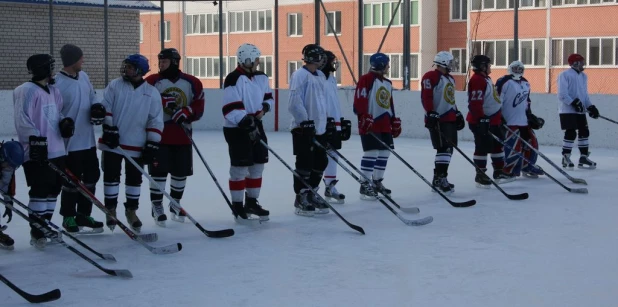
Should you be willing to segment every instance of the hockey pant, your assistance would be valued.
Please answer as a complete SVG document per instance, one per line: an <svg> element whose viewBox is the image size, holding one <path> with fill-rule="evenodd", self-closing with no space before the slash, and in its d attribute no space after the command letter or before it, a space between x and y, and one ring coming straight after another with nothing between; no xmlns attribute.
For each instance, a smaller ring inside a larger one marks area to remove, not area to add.
<svg viewBox="0 0 618 307"><path fill-rule="evenodd" d="M505 161L504 172L518 176L520 175L522 171L526 172L531 170L532 166L528 162L521 158L522 153L526 159L535 165L538 157L537 153L521 141L520 137L538 150L538 141L532 129L528 127L509 126L510 131L506 131L505 144L504 149Z"/></svg>
<svg viewBox="0 0 618 307"><path fill-rule="evenodd" d="M24 172L29 189L29 200L28 207L32 210L35 215L47 220L51 220L56 206L57 197L60 193L63 179L60 175L53 170L45 163L41 163L34 161L28 161L23 164ZM61 169L65 168L65 156L51 159L48 161L53 163ZM37 239L44 237L43 233L31 224L31 235Z"/></svg>
<svg viewBox="0 0 618 307"><path fill-rule="evenodd" d="M312 189L317 189L322 179L325 170L328 164L328 158L325 150L313 144L313 137L310 137L302 135L299 130L292 130L293 142L293 152L296 157L295 168L296 173L301 176L304 181L310 185ZM299 194L308 188L294 175L293 187L296 194ZM320 135L314 137L315 139L322 144L326 144L324 136Z"/></svg>
<svg viewBox="0 0 618 307"><path fill-rule="evenodd" d="M66 166L85 186L94 196L96 190L96 184L100 177L99 161L97 155L96 148L93 147L89 149L69 152L66 161ZM78 214L86 216L91 216L93 203L87 198L81 195L74 185L67 182L63 182L61 199L60 214L64 217L74 217Z"/></svg>
<svg viewBox="0 0 618 307"><path fill-rule="evenodd" d="M157 162L148 165L149 174L158 185L165 190L168 174L171 174L170 189L170 195L176 202L180 203L185 190L187 177L193 175L192 151L193 149L191 144L185 145L175 145L161 144L160 148L157 152L155 160ZM163 192L151 182L150 185L150 198L151 202L161 204L163 199Z"/></svg>
<svg viewBox="0 0 618 307"><path fill-rule="evenodd" d="M504 165L504 153L502 144L494 140L490 134L484 135L478 131L478 125L474 124L469 124L469 129L474 133L475 149L473 159L475 163L481 170L486 171L487 169L487 155L490 154L494 171L503 169ZM504 139L504 135L499 125L495 125L490 127L489 132L493 134L503 141Z"/></svg>
<svg viewBox="0 0 618 307"><path fill-rule="evenodd" d="M124 156L110 151L103 151L102 156L102 163L104 186L104 202L107 209L116 209L118 204L119 188L122 164L125 159L125 190L126 202L124 203L126 210L137 210L139 206L140 191L142 182L142 174L135 166L126 160ZM133 158L141 167L143 164L140 158Z"/></svg>

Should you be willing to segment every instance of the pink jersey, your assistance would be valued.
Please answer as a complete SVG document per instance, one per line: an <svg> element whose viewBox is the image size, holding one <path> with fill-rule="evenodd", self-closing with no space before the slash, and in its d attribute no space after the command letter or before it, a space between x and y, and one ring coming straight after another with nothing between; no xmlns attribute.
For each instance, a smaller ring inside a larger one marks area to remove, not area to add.
<svg viewBox="0 0 618 307"><path fill-rule="evenodd" d="M14 109L14 120L19 142L23 145L25 153L25 161L29 161L29 137L33 135L43 137L47 137L48 149L48 159L51 159L66 155L64 140L61 136L59 129L59 122L64 117L61 112L63 105L62 97L60 91L52 85L48 85L49 93L39 85L33 82L26 82L15 89L13 93Z"/></svg>

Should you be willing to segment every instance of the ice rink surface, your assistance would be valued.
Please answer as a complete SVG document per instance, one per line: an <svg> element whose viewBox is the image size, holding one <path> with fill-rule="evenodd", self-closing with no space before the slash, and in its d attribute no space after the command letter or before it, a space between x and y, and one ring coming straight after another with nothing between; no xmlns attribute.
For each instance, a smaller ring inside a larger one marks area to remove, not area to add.
<svg viewBox="0 0 618 307"><path fill-rule="evenodd" d="M6 232L16 240L15 251L0 251L0 273L29 293L42 293L58 287L63 298L44 306L363 306L617 306L618 299L618 151L592 148L591 159L598 163L598 169L568 171L573 176L587 180L590 194L571 194L547 178L534 179L522 178L502 186L509 193L529 192L530 199L519 201L508 200L494 188L487 190L474 187L474 167L455 152L449 172L449 181L457 186L452 198L457 201L476 199L478 205L468 208L453 208L394 156L389 159L384 184L393 191L393 198L403 207L418 206L421 215L405 215L409 218L434 216L434 223L420 227L406 226L378 202L363 201L358 198L359 185L340 168L338 190L347 195L346 204L333 206L349 221L364 228L366 235L362 235L347 227L332 213L311 218L297 216L293 212L292 174L272 155L264 173L260 203L271 212L269 223L253 226L238 225L233 219L230 210L198 156L194 154L194 176L189 178L182 204L191 215L209 230L234 228L236 235L223 239L208 238L187 220L183 225L168 218L167 228L157 227L151 217L148 182L144 180L138 213L144 224L142 233L157 232L160 240L151 244L159 247L181 241L184 250L173 255L155 255L131 240L118 227L113 234L106 228L104 234L78 237L99 252L113 254L119 262L96 261L107 268L129 269L135 278L129 279L108 276L59 245L50 246L42 253L29 245L29 225L16 214ZM198 131L193 137L227 194L229 160L225 141L220 131ZM430 181L433 173L434 152L428 140L396 138L396 151ZM269 133L269 143L290 165L294 165L289 132ZM29 304L5 286L0 284L0 306L25 306ZM359 137L354 135L341 152L358 166L362 155ZM17 199L27 203L27 190L22 169L17 172ZM569 187L580 188L586 186L573 184L540 158L538 164ZM540 147L555 163L560 164L560 147ZM118 217L123 222L124 185L121 184ZM473 143L459 144L466 154L472 157ZM58 201L53 222L61 225ZM97 186L97 198L103 199L102 179ZM94 218L105 220L101 211L94 207ZM69 245L78 246L69 239L64 238ZM580 157L575 149L574 162Z"/></svg>

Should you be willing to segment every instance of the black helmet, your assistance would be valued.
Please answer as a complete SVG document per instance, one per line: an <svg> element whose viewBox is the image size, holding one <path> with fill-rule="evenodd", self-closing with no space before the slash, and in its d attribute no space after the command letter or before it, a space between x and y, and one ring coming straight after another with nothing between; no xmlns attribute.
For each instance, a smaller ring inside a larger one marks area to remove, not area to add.
<svg viewBox="0 0 618 307"><path fill-rule="evenodd" d="M313 63L317 64L323 61L325 56L325 50L320 46L316 44L309 44L304 47L302 51L303 56L302 60L308 63Z"/></svg>
<svg viewBox="0 0 618 307"><path fill-rule="evenodd" d="M323 70L326 74L326 71L330 72L334 72L337 71L339 65L338 64L335 60L336 58L335 54L333 52L326 50L325 53L326 59L326 63L324 67L323 66Z"/></svg>
<svg viewBox="0 0 618 307"><path fill-rule="evenodd" d="M178 62L181 58L181 57L177 49L173 48L165 48L167 49L163 49L158 55L158 59L165 59L178 60Z"/></svg>
<svg viewBox="0 0 618 307"><path fill-rule="evenodd" d="M488 57L484 55L475 55L471 60L471 65L474 71L484 71L487 69L487 65L491 64L491 59Z"/></svg>
<svg viewBox="0 0 618 307"><path fill-rule="evenodd" d="M54 65L55 61L51 55L47 54L36 54L29 57L27 61L27 68L29 73L33 75L32 80L37 81L42 80L46 78L51 76L54 69Z"/></svg>

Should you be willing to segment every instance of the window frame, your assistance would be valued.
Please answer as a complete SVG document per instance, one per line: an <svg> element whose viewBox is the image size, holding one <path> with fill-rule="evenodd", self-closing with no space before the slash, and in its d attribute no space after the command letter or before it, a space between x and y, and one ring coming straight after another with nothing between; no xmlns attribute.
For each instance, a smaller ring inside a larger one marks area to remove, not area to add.
<svg viewBox="0 0 618 307"><path fill-rule="evenodd" d="M164 20L164 27L165 27L164 31L165 39L164 37L164 42L170 42L171 40L171 21L169 20ZM159 20L158 25L158 40L160 43L161 39L161 23Z"/></svg>
<svg viewBox="0 0 618 307"><path fill-rule="evenodd" d="M618 65L618 36L602 36L598 37L573 37L551 38L551 51L550 58L551 60L550 67L555 68L568 68L569 66L567 60L569 54L565 54L565 41L569 41L573 43L573 53L578 53L580 54L585 53L578 49L580 49L578 42L584 40L586 44L585 50L586 68L616 68ZM603 40L609 40L613 41L612 55L613 63L611 64L602 64L603 56ZM598 56L599 64L590 64L590 40L599 40ZM556 41L560 41L560 47L559 54L556 55L556 50L554 50L554 45ZM560 64L554 64L554 57L559 55L562 60Z"/></svg>
<svg viewBox="0 0 618 307"><path fill-rule="evenodd" d="M302 25L302 20L303 14L301 13L288 13L287 16L287 24L288 22L287 29L287 33L288 37L301 37L303 36ZM295 31L295 33L291 33L291 18L294 17Z"/></svg>
<svg viewBox="0 0 618 307"><path fill-rule="evenodd" d="M458 64L459 71L451 71L451 73L449 74L456 75L464 75L466 74L468 70L468 66L467 64L469 56L467 52L467 48L451 48L450 47L449 52L454 55L456 50L459 54L460 62L456 64ZM462 55L465 55L465 58L462 62L461 59Z"/></svg>
<svg viewBox="0 0 618 307"><path fill-rule="evenodd" d="M364 3L363 26L365 28L384 28L388 27L388 22L385 23L382 17L384 17L383 13L383 9L385 4L389 4L390 12L389 16L393 16L393 11L397 6L398 1L381 1L379 2L374 2ZM411 26L420 26L419 17L420 14L418 10L419 6L419 0L411 0L410 8L411 12L411 16L410 20L411 22ZM401 12L404 4L401 4L398 9L395 15L395 19L391 27L403 27L402 18ZM379 22L376 24L374 24L374 6L379 7L380 9L379 18ZM416 3L417 13L415 19L413 12L414 5L411 3ZM369 12L369 17L370 21L368 26L367 21L365 14L368 10ZM412 22L416 19L416 23ZM369 7L369 10L366 8Z"/></svg>
<svg viewBox="0 0 618 307"><path fill-rule="evenodd" d="M230 29L229 34L257 33L267 33L272 32L273 24L272 13L272 9L254 9L256 10L229 11L228 14L234 14L234 17L229 18L231 23L233 18L234 25L233 28L230 24ZM264 22L264 29L260 31L260 16L263 16ZM245 16L249 17L249 21L245 21ZM256 18L255 26L254 26L253 18ZM242 28L242 31L237 29ZM256 28L253 31L252 28Z"/></svg>
<svg viewBox="0 0 618 307"><path fill-rule="evenodd" d="M292 74L299 69L303 67L304 64L303 61L287 61L286 65L287 71L287 82L288 86L290 85ZM294 64L295 67L294 71L290 71L290 65L293 64Z"/></svg>
<svg viewBox="0 0 618 307"><path fill-rule="evenodd" d="M510 10L514 9L514 6L510 4L515 2L513 1L519 1L519 9L523 10L546 9L549 7L550 0L506 0L506 6L503 8L497 8L499 0L469 0L470 4L470 12L493 11L499 11ZM532 5L523 5L522 2L525 1L530 1ZM480 2L481 5L480 8L475 8L475 2ZM491 7L486 7L486 2L490 2L494 5ZM543 5L540 4L541 1L545 1Z"/></svg>
<svg viewBox="0 0 618 307"><path fill-rule="evenodd" d="M404 76L403 67L403 53L384 53L389 57L391 66L388 73L387 78L391 80L403 80L403 74ZM411 68L416 66L416 70L411 70L410 79L416 81L421 79L420 70L420 53L410 53L410 58ZM399 64L398 77L393 77L394 68L392 64L393 64L395 56L399 59L397 61ZM366 64L367 70L368 72L370 67L369 63L369 59L372 54L363 54L363 58L364 68ZM416 60L416 64L412 66L412 60L414 57Z"/></svg>
<svg viewBox="0 0 618 307"><path fill-rule="evenodd" d="M325 27L324 31L326 36L333 36L336 34L337 36L341 36L342 30L342 11L327 11L325 21ZM330 28L328 20L328 19L329 14L333 16L332 24L335 31L335 33L330 32ZM339 23L339 29L337 29L337 23ZM337 18L337 13L339 16L338 20Z"/></svg>
<svg viewBox="0 0 618 307"><path fill-rule="evenodd" d="M452 22L467 22L469 12L468 7L468 3L472 0L467 0L465 5L464 7L463 2L464 0L450 0L449 8L449 21ZM459 2L460 18L453 18L454 12L454 4L456 1Z"/></svg>

